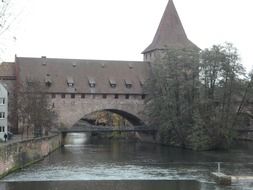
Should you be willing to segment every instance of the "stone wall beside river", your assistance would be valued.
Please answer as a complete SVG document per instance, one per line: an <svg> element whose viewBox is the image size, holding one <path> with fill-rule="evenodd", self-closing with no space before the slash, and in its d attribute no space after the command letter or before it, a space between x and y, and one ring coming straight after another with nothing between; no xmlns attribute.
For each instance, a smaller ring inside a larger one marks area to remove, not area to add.
<svg viewBox="0 0 253 190"><path fill-rule="evenodd" d="M40 160L61 146L61 135L55 135L51 136L45 137L40 138L24 140L19 142L11 143L3 145L0 146L0 178L3 177L9 173L16 170L24 167Z"/></svg>

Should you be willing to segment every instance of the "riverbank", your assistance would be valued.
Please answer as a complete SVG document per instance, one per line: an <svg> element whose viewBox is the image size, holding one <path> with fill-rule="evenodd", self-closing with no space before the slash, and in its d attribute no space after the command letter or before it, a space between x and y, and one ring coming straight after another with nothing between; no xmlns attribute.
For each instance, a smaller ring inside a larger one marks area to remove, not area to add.
<svg viewBox="0 0 253 190"><path fill-rule="evenodd" d="M55 134L57 135L53 135L45 137L29 139L22 140L5 143L0 145L0 178L2 178L12 172L27 166L40 160L41 160L49 154L61 146L61 135L59 134Z"/></svg>

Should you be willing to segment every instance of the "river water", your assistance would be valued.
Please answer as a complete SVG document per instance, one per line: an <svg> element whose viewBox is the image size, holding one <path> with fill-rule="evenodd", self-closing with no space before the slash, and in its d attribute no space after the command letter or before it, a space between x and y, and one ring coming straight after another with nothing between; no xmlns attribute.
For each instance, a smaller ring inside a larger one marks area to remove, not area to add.
<svg viewBox="0 0 253 190"><path fill-rule="evenodd" d="M125 190L163 190L167 189L174 190L220 190L224 189L229 190L244 190L253 189L253 181L247 180L241 180L234 182L232 186L227 187L217 186L209 173L217 170L217 166L216 162L222 162L221 167L221 171L229 175L240 176L253 176L253 143L243 144L234 148L229 151L217 151L197 152L157 145L123 140L104 140L93 138L89 138L84 134L69 134L67 138L67 142L64 147L56 151L42 161L18 172L11 174L0 181L0 190L46 190L44 189L57 190L79 189L100 190L112 190L116 189Z"/></svg>

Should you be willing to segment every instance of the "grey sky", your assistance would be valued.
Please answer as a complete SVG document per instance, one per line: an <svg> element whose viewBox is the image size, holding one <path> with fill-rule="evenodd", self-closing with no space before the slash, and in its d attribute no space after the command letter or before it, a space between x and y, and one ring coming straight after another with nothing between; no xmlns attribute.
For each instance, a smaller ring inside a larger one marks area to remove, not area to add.
<svg viewBox="0 0 253 190"><path fill-rule="evenodd" d="M16 39L5 52L5 59L13 59L15 53L19 56L39 57L43 55L50 57L69 58L94 59L133 60L142 60L141 51L145 49L151 42L153 38L168 0L108 0L104 1L98 0L30 0L21 19L18 24L17 30L14 34ZM238 48L242 58L242 63L246 66L248 70L252 68L253 62L251 47L253 43L253 27L251 23L253 16L253 0L248 0L173 0L189 39L201 48L209 47L213 44L221 43L226 41L231 42Z"/></svg>

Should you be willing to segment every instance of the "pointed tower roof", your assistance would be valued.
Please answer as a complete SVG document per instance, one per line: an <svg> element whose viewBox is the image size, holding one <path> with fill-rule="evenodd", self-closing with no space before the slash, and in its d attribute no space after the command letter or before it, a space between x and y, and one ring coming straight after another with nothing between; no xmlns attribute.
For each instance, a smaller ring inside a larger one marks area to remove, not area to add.
<svg viewBox="0 0 253 190"><path fill-rule="evenodd" d="M144 54L151 51L159 49L178 48L190 47L199 49L198 47L189 40L188 39L175 7L173 1L174 0L169 0L169 1L164 13L158 28L152 43L142 52Z"/></svg>

